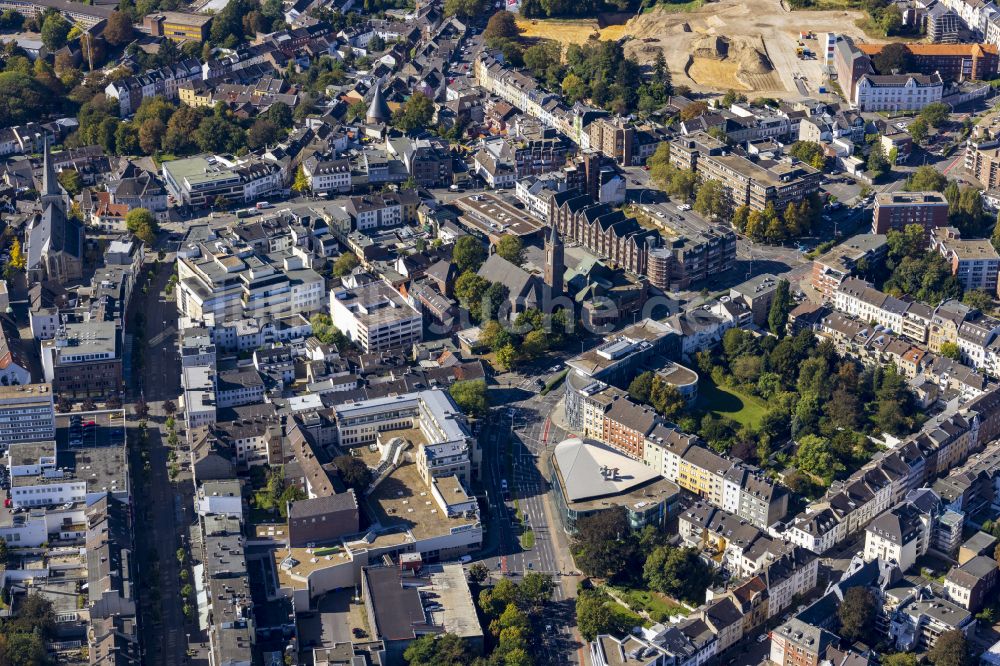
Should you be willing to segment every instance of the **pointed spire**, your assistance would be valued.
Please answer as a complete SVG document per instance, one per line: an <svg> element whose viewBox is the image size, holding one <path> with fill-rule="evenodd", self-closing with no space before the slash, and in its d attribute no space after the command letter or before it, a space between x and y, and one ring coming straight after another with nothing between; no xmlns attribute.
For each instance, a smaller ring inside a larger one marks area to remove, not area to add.
<svg viewBox="0 0 1000 666"><path fill-rule="evenodd" d="M388 123L391 119L391 113L385 101L380 87L376 84L374 94L366 116L366 122L371 124L378 123Z"/></svg>

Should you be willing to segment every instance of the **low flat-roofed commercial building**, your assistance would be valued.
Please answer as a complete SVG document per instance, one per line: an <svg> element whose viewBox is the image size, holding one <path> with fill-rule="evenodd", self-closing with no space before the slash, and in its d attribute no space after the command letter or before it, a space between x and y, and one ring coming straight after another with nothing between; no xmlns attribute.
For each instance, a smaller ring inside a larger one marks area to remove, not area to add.
<svg viewBox="0 0 1000 666"><path fill-rule="evenodd" d="M44 507L92 501L102 495L110 493L117 499L128 502L129 496L129 469L126 453L124 411L112 410L61 415L57 419L56 439L47 441L12 444L8 450L6 463L10 471L10 498L14 508ZM76 426L70 420L76 417L80 417L80 425Z"/></svg>
<svg viewBox="0 0 1000 666"><path fill-rule="evenodd" d="M561 521L567 532L574 532L577 520L611 509L625 507L632 529L640 529L648 525L663 528L674 503L680 496L680 488L674 483L665 479L653 469L596 441L571 438L557 444L549 460L550 473Z"/></svg>
<svg viewBox="0 0 1000 666"><path fill-rule="evenodd" d="M408 348L422 340L423 330L422 315L410 306L401 295L384 282L375 281L355 288L337 288L330 291L330 313L333 324L367 353L379 352L395 348Z"/></svg>
<svg viewBox="0 0 1000 666"><path fill-rule="evenodd" d="M410 643L423 635L449 633L465 640L473 653L481 653L483 649L483 634L463 567L458 564L446 564L438 570L427 574L397 567L377 566L365 567L362 572L361 593L373 639L382 641L386 651L387 663L402 663L402 653Z"/></svg>
<svg viewBox="0 0 1000 666"><path fill-rule="evenodd" d="M459 220L463 225L490 239L491 243L496 243L505 235L514 235L522 238L540 235L544 224L534 216L517 201L516 205L500 195L488 193L470 195L457 199L453 202L462 213Z"/></svg>
<svg viewBox="0 0 1000 666"><path fill-rule="evenodd" d="M158 11L143 18L143 26L153 37L166 37L175 41L192 41L204 42L208 37L208 32L213 16L211 15L171 11Z"/></svg>
<svg viewBox="0 0 1000 666"><path fill-rule="evenodd" d="M446 392L437 388L400 395L393 395L337 405L333 409L340 446L348 448L375 443L382 432L407 429L417 429L428 446L451 443L470 448L475 446L473 437L463 414Z"/></svg>

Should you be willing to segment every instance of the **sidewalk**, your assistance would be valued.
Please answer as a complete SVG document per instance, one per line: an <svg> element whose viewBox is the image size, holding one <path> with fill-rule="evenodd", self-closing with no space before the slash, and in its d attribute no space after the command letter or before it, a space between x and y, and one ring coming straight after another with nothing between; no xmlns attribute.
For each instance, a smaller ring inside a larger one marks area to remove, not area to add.
<svg viewBox="0 0 1000 666"><path fill-rule="evenodd" d="M553 424L569 433L581 438L584 436L582 431L570 426L566 419L565 410L565 398L560 398L550 413L549 417Z"/></svg>

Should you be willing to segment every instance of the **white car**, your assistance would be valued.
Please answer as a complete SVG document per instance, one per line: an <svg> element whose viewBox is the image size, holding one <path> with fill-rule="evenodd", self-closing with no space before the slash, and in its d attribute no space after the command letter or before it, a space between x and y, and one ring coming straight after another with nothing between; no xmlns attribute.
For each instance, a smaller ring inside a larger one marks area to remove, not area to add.
<svg viewBox="0 0 1000 666"><path fill-rule="evenodd" d="M691 210L691 205L689 204L681 204L677 207L679 211L687 211Z"/></svg>
<svg viewBox="0 0 1000 666"><path fill-rule="evenodd" d="M757 643L762 643L766 641L768 639L768 635L766 634L761 634L757 639Z"/></svg>
<svg viewBox="0 0 1000 666"><path fill-rule="evenodd" d="M470 555L464 555L459 558L459 562L463 564L466 564L472 561L472 556Z"/></svg>

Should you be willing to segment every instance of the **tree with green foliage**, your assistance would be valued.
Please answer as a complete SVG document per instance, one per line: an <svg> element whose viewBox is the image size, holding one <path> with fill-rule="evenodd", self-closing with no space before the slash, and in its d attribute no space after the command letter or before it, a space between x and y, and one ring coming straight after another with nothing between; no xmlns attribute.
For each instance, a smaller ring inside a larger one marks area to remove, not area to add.
<svg viewBox="0 0 1000 666"><path fill-rule="evenodd" d="M698 186L695 201L693 206L696 211L713 220L723 217L729 209L729 195L725 187L720 181L710 179L703 182Z"/></svg>
<svg viewBox="0 0 1000 666"><path fill-rule="evenodd" d="M335 277L343 277L350 274L356 268L360 265L358 258L353 252L343 252L335 261L332 268L332 272Z"/></svg>
<svg viewBox="0 0 1000 666"><path fill-rule="evenodd" d="M871 147L866 166L872 180L878 180L889 171L890 166L881 142L875 142Z"/></svg>
<svg viewBox="0 0 1000 666"><path fill-rule="evenodd" d="M607 594L600 590L581 590L576 599L576 617L577 627L582 637L586 640L591 641L601 634L619 635L629 633L632 629L631 622L618 609L611 601Z"/></svg>
<svg viewBox="0 0 1000 666"><path fill-rule="evenodd" d="M650 398L654 376L653 371L646 371L633 378L628 388L629 396L635 401L647 404L650 402Z"/></svg>
<svg viewBox="0 0 1000 666"><path fill-rule="evenodd" d="M246 133L237 123L223 116L214 114L203 119L194 133L194 139L199 149L205 152L216 153L235 152L246 146ZM230 5L234 4L235 0Z"/></svg>
<svg viewBox="0 0 1000 666"><path fill-rule="evenodd" d="M521 34L521 30L517 25L515 15L508 11L501 10L493 14L489 19L483 33L483 38L487 45L491 45L501 40L517 40Z"/></svg>
<svg viewBox="0 0 1000 666"><path fill-rule="evenodd" d="M647 556L643 569L644 578L651 588L678 599L697 605L705 602L705 590L712 585L713 575L712 568L701 559L699 551L694 548L678 548L670 546L661 546L656 548Z"/></svg>
<svg viewBox="0 0 1000 666"><path fill-rule="evenodd" d="M922 118L918 117L907 126L907 131L915 143L920 144L928 136L929 129L927 121Z"/></svg>
<svg viewBox="0 0 1000 666"><path fill-rule="evenodd" d="M906 44L895 42L884 45L878 54L872 56L872 63L879 74L887 74L904 73L913 71L912 58L910 51Z"/></svg>
<svg viewBox="0 0 1000 666"><path fill-rule="evenodd" d="M45 116L53 106L51 94L42 87L30 74L9 69L0 74L0 126L8 127L21 124Z"/></svg>
<svg viewBox="0 0 1000 666"><path fill-rule="evenodd" d="M768 315L768 324L770 331L780 339L785 337L789 313L791 307L790 286L788 280L782 278L778 282L773 300Z"/></svg>
<svg viewBox="0 0 1000 666"><path fill-rule="evenodd" d="M127 213L125 223L128 230L148 246L152 246L155 242L156 235L159 230L158 224L155 217L152 212L147 209L141 207L132 209Z"/></svg>
<svg viewBox="0 0 1000 666"><path fill-rule="evenodd" d="M59 12L53 12L47 14L42 25L40 33L42 42L49 51L55 51L66 45L67 39L72 26Z"/></svg>
<svg viewBox="0 0 1000 666"><path fill-rule="evenodd" d="M840 635L850 642L866 639L870 634L875 618L876 610L876 599L874 594L869 588L859 586L849 588L845 591L843 599L837 609L837 613L840 624Z"/></svg>
<svg viewBox="0 0 1000 666"><path fill-rule="evenodd" d="M74 197L82 191L83 185L82 178L79 172L75 169L64 169L57 174L57 179L70 196Z"/></svg>
<svg viewBox="0 0 1000 666"><path fill-rule="evenodd" d="M452 253L452 261L456 266L460 274L477 271L486 258L486 250L478 239L471 235L466 235L459 238L455 243Z"/></svg>
<svg viewBox="0 0 1000 666"><path fill-rule="evenodd" d="M306 494L299 486L286 484L284 477L283 469L279 466L271 470L268 475L265 487L254 494L254 501L257 507L264 510L277 510L282 519L287 518L288 503L308 498Z"/></svg>
<svg viewBox="0 0 1000 666"><path fill-rule="evenodd" d="M984 290L975 289L964 292L962 298L962 302L967 305L981 312L989 314L994 309L995 301L992 295Z"/></svg>
<svg viewBox="0 0 1000 666"><path fill-rule="evenodd" d="M920 112L919 117L928 123L930 127L938 128L948 121L950 111L950 107L946 104L942 102L932 102L924 107Z"/></svg>
<svg viewBox="0 0 1000 666"><path fill-rule="evenodd" d="M523 241L517 236L510 234L504 234L501 238L496 247L496 253L511 263L519 267L523 266L525 259L525 251Z"/></svg>
<svg viewBox="0 0 1000 666"><path fill-rule="evenodd" d="M491 285L486 279L471 271L466 271L456 280L454 292L461 305L474 317L479 318L482 313L482 304L484 297Z"/></svg>
<svg viewBox="0 0 1000 666"><path fill-rule="evenodd" d="M333 463L345 485L353 489L358 493L363 493L369 486L373 478L373 472L365 462L359 457L346 454L337 457L333 459Z"/></svg>
<svg viewBox="0 0 1000 666"><path fill-rule="evenodd" d="M600 513L577 520L577 531L573 538L572 548L575 560L578 566L586 575L609 579L629 576L628 566L635 553L635 545L629 537L630 527L623 507L601 511Z"/></svg>
<svg viewBox="0 0 1000 666"><path fill-rule="evenodd" d="M333 324L330 315L324 312L320 312L313 315L310 320L313 336L317 338L321 343L336 346L338 350L342 350L351 343L346 335L337 329Z"/></svg>
<svg viewBox="0 0 1000 666"><path fill-rule="evenodd" d="M471 666L476 658L474 652L464 639L454 634L449 633L437 634L432 633L423 635L408 645L403 654L403 658L409 666Z"/></svg>
<svg viewBox="0 0 1000 666"><path fill-rule="evenodd" d="M446 16L457 16L462 19L467 19L482 16L488 7L488 0L445 0L443 7Z"/></svg>
<svg viewBox="0 0 1000 666"><path fill-rule="evenodd" d="M816 477L822 479L828 486L833 480L835 475L843 471L844 467L833 455L829 448L829 441L825 438L813 434L809 434L799 438L798 447L792 461L795 467Z"/></svg>
<svg viewBox="0 0 1000 666"><path fill-rule="evenodd" d="M421 92L414 92L401 108L393 114L392 124L398 129L407 133L415 130L424 129L430 125L434 115L434 104L432 100Z"/></svg>
<svg viewBox="0 0 1000 666"><path fill-rule="evenodd" d="M954 360L961 360L961 352L957 344L953 342L943 342L940 346L939 353L945 357Z"/></svg>
<svg viewBox="0 0 1000 666"><path fill-rule="evenodd" d="M967 666L970 661L969 644L963 632L957 629L944 632L940 635L932 648L928 652L927 657L933 666Z"/></svg>
<svg viewBox="0 0 1000 666"><path fill-rule="evenodd" d="M928 165L921 165L907 180L905 189L909 191L930 191L943 192L948 183L947 179L939 170L932 166Z"/></svg>
<svg viewBox="0 0 1000 666"><path fill-rule="evenodd" d="M105 40L110 44L114 46L118 46L126 44L132 40L133 36L133 23L131 17L124 11L114 10L108 18L106 26L102 34Z"/></svg>
<svg viewBox="0 0 1000 666"><path fill-rule="evenodd" d="M509 342L496 351L495 356L497 364L504 370L508 371L514 367L517 359L517 349Z"/></svg>
<svg viewBox="0 0 1000 666"><path fill-rule="evenodd" d="M651 386L649 402L658 413L668 420L675 421L681 417L687 408L686 400L677 388L659 377L654 377Z"/></svg>
<svg viewBox="0 0 1000 666"><path fill-rule="evenodd" d="M482 562L475 562L469 566L467 572L470 582L477 584L483 584L489 577L489 568Z"/></svg>
<svg viewBox="0 0 1000 666"><path fill-rule="evenodd" d="M455 381L449 389L449 393L463 412L474 416L481 417L487 414L489 406L486 383L480 379Z"/></svg>
<svg viewBox="0 0 1000 666"><path fill-rule="evenodd" d="M826 156L822 144L817 142L800 140L795 142L789 150L789 154L803 162L819 170L823 170L826 165Z"/></svg>

